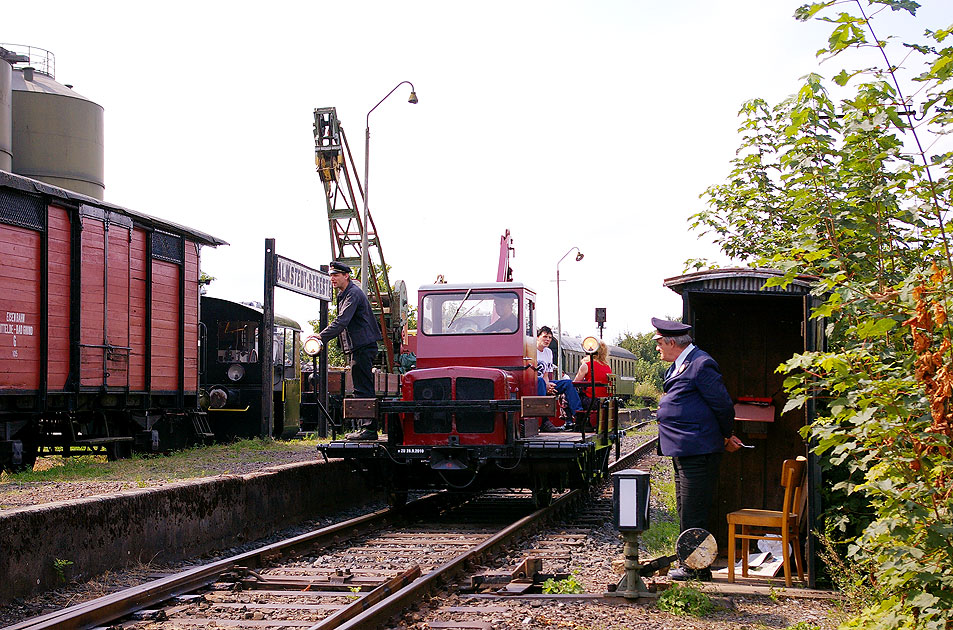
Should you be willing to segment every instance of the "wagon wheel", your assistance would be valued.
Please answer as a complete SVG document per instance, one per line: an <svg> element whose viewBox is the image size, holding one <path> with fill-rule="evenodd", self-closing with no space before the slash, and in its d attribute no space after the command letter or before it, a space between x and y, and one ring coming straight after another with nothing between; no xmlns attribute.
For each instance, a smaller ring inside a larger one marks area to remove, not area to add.
<svg viewBox="0 0 953 630"><path fill-rule="evenodd" d="M11 459L1 462L0 470L12 473L17 473L25 471L32 471L37 458L38 450L37 446L34 442L22 441L21 463L17 464L13 464Z"/></svg>
<svg viewBox="0 0 953 630"><path fill-rule="evenodd" d="M553 495L553 489L543 486L537 486L533 491L533 498L534 506L539 509L547 507L552 503Z"/></svg>
<svg viewBox="0 0 953 630"><path fill-rule="evenodd" d="M408 495L408 491L405 489L390 488L387 492L387 502L394 509L402 507L407 503Z"/></svg>
<svg viewBox="0 0 953 630"><path fill-rule="evenodd" d="M130 458L132 455L132 444L129 442L112 442L105 445L105 450L108 461L113 461Z"/></svg>
<svg viewBox="0 0 953 630"><path fill-rule="evenodd" d="M20 467L20 471L32 471L38 457L38 446L36 442L32 440L24 440L22 444L22 463Z"/></svg>

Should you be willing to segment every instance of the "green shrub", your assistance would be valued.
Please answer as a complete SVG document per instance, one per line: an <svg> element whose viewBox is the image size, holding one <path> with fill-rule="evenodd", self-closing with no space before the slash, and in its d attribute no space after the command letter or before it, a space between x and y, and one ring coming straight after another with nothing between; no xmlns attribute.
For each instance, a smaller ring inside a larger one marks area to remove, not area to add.
<svg viewBox="0 0 953 630"><path fill-rule="evenodd" d="M779 269L783 275L766 280L765 288L787 286L798 278L813 277L811 324L826 332L826 348L798 354L781 364L788 400L781 413L812 404L815 413L802 434L822 463L827 489L844 495L824 502L839 538L833 544L851 566L863 567L856 577L873 596L847 625L858 628L950 628L953 586L953 456L953 327L949 317L953 283L953 153L942 139L953 132L953 52L948 21L937 27L913 21L921 2L902 0L856 0L852 2L811 2L795 10L799 21L818 20L832 30L818 55L825 58L832 82L813 72L806 75L796 93L774 106L757 97L742 105L741 145L725 182L707 189L707 208L693 216L694 225L712 235L722 252L738 264ZM832 58L847 52L861 54L848 68L831 68ZM873 66L865 53L874 52L879 59ZM902 41L888 31L903 28Z"/></svg>
<svg viewBox="0 0 953 630"><path fill-rule="evenodd" d="M641 400L642 404L652 407L657 407L660 396L660 393L658 389L653 383L647 382L640 382L635 386L633 395L637 398Z"/></svg>
<svg viewBox="0 0 953 630"><path fill-rule="evenodd" d="M714 604L706 594L691 586L679 586L673 583L670 588L664 591L657 600L657 607L661 610L678 615L689 615L699 617L705 616L714 610Z"/></svg>
<svg viewBox="0 0 953 630"><path fill-rule="evenodd" d="M542 592L545 594L580 594L585 592L583 585L576 578L574 574L564 579L558 581L550 578L545 581L542 586Z"/></svg>

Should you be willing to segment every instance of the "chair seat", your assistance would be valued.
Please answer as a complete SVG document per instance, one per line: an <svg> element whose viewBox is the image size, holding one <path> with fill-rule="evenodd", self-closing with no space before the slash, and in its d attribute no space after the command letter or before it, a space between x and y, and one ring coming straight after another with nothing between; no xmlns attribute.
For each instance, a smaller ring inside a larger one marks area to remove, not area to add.
<svg viewBox="0 0 953 630"><path fill-rule="evenodd" d="M743 509L732 512L727 515L728 522L746 525L761 526L771 526L778 527L782 521L783 512L775 510L753 509ZM792 524L797 521L797 515L792 513L788 515Z"/></svg>
<svg viewBox="0 0 953 630"><path fill-rule="evenodd" d="M803 494L802 489L806 459L800 456L792 460L785 460L782 465L781 482L784 492L781 510L753 509L740 509L727 514L729 541L729 565L728 582L734 582L735 556L737 540L741 539L742 567L742 576L748 576L748 559L750 540L780 537L782 544L782 554L785 582L789 588L792 584L791 560L793 555L800 581L804 579L799 532L800 518ZM778 532L769 534L763 530L775 530Z"/></svg>

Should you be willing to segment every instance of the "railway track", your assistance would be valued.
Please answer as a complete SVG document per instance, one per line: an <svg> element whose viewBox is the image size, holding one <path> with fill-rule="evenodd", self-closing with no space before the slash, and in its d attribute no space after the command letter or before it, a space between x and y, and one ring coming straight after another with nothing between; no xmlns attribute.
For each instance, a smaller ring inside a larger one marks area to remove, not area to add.
<svg viewBox="0 0 953 630"><path fill-rule="evenodd" d="M6 630L81 630L106 626L131 630L223 627L238 628L307 628L311 630L378 627L478 564L502 552L548 522L576 509L588 496L584 490L565 493L546 508L534 512L530 494L497 492L471 497L446 493L434 494L408 504L400 511L382 510L93 600L9 626ZM654 437L618 459L609 470L623 469L655 447ZM570 544L578 538L570 535L563 541Z"/></svg>

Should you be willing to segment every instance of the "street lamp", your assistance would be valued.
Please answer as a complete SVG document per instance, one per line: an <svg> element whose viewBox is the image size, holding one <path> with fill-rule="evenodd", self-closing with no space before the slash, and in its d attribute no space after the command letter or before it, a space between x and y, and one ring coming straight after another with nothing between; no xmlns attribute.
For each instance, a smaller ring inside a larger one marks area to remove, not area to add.
<svg viewBox="0 0 953 630"><path fill-rule="evenodd" d="M365 145L364 199L361 246L361 282L363 290L366 294L370 293L368 269L369 265L368 242L368 207L369 185L368 181L369 169L369 143L370 139L369 122L369 117L372 112L403 84L407 84L411 87L411 91L408 102L412 104L417 104L418 100L412 83L408 81L401 81L367 113L366 120Z"/></svg>
<svg viewBox="0 0 953 630"><path fill-rule="evenodd" d="M556 266L557 300L557 337L558 341L557 354L557 372L556 379L562 378L562 358L563 340L561 334L561 323L560 282L559 265L574 249L577 253L575 259L577 262L582 260L585 257L578 247L574 246L559 259Z"/></svg>

